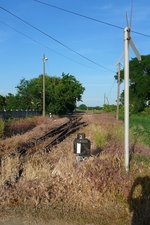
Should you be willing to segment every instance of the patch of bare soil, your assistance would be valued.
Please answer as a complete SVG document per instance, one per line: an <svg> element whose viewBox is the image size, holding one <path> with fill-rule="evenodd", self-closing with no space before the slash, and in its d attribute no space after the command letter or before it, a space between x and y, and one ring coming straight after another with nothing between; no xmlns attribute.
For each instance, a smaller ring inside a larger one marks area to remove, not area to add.
<svg viewBox="0 0 150 225"><path fill-rule="evenodd" d="M100 114L84 114L82 119L88 121L88 126L82 128L77 132L71 135L55 147L48 153L41 152L38 145L35 152L27 157L7 159L4 165L1 165L0 194L0 206L5 207L23 206L35 208L42 207L53 209L58 211L58 215L66 219L70 218L73 221L78 221L77 224L104 225L112 224L117 225L126 225L131 223L131 218L134 210L129 211L130 206L135 205L132 194L134 187L134 182L138 179L146 194L144 205L147 211L143 212L140 218L143 216L148 219L147 213L150 209L148 205L148 195L146 191L148 187L144 186L145 180L148 186L149 184L150 165L142 162L138 162L133 161L131 164L131 173L127 176L124 171L124 154L122 138L122 122L118 122L112 114L106 113ZM49 129L58 125L62 124L68 120L67 117L55 120L49 120L49 123L44 124L37 127L27 134L22 135L13 139L15 143L12 149L10 138L3 143L5 150L3 154L11 151L18 144L17 140L24 142L34 137L38 137L45 133ZM87 138L91 140L92 148L92 153L90 157L78 162L73 151L73 142L78 132L84 132ZM17 181L16 177L19 168L23 170ZM138 177L146 177L143 181ZM48 219L48 212L44 219Z"/></svg>

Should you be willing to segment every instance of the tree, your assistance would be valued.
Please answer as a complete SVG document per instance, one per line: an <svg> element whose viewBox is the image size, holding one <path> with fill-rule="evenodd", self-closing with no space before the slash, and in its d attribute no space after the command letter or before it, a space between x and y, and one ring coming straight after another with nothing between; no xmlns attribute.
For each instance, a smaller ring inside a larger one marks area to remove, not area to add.
<svg viewBox="0 0 150 225"><path fill-rule="evenodd" d="M58 114L63 114L71 112L73 112L76 107L76 101L80 101L83 93L85 89L80 83L80 82L76 80L76 78L72 75L63 73L61 78L53 90L53 95L54 101L52 101L49 103L48 110L53 113Z"/></svg>
<svg viewBox="0 0 150 225"><path fill-rule="evenodd" d="M0 110L3 110L5 107L6 106L5 101L5 97L1 95L0 96Z"/></svg>
<svg viewBox="0 0 150 225"><path fill-rule="evenodd" d="M16 97L18 98L19 108L26 109L39 109L37 110L42 111L42 76L41 74L38 78L34 78L29 81L28 81L24 79L21 80L19 85L15 88L17 88L17 92Z"/></svg>
<svg viewBox="0 0 150 225"><path fill-rule="evenodd" d="M81 110L87 110L88 107L84 104L81 104L78 108Z"/></svg>
<svg viewBox="0 0 150 225"><path fill-rule="evenodd" d="M8 93L8 94L5 98L5 100L6 110L17 109L22 109L20 107L20 103L18 97L17 97L14 95L10 93Z"/></svg>
<svg viewBox="0 0 150 225"><path fill-rule="evenodd" d="M150 101L150 55L145 55L147 56L142 56L142 60L140 64L136 58L133 58L130 62L130 75L129 79L130 103L130 109L132 108L133 111L136 112L142 111L146 105L146 103L149 99ZM124 91L123 91L120 98L122 105L124 102ZM124 79L124 70L122 70L121 73L121 83ZM117 75L116 73L115 79L117 80Z"/></svg>
<svg viewBox="0 0 150 225"><path fill-rule="evenodd" d="M76 101L80 101L83 93L85 89L76 78L72 75L63 73L61 78L57 77L49 77L47 74L45 77L45 81L46 86L45 88L46 92L45 95L46 107L46 111L49 112L56 114L64 114L68 112L73 112L76 106ZM30 109L28 108L37 109L41 111L42 111L42 75L41 75L37 78L32 79L29 81L23 79L17 87L17 93L16 97L18 98L19 106L23 109Z"/></svg>

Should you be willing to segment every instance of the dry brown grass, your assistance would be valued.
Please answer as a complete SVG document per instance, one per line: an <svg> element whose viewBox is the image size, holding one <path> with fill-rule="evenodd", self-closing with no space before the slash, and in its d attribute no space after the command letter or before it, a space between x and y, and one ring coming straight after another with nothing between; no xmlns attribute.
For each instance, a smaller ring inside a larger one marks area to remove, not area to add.
<svg viewBox="0 0 150 225"><path fill-rule="evenodd" d="M91 213L96 222L99 217L106 224L124 224L122 225L128 224L131 217L129 210L127 199L133 183L136 177L149 175L150 169L150 165L146 165L141 162L132 162L131 167L131 172L127 177L124 172L123 146L122 144L121 123L115 122L110 114L106 119L106 115L98 116L86 115L85 117L90 122L89 126L83 128L79 131L85 132L87 138L89 138L92 142L92 152L94 152L97 147L101 148L100 154L95 154L87 159L78 164L75 156L73 153L73 141L77 134L73 134L47 154L43 154L40 150L30 156L23 159L22 164L21 165L19 159L7 159L4 165L1 166L2 175L0 179L1 184L0 191L0 205L26 205L39 206L44 205L63 210L64 214L69 213L74 211L84 213L85 217L89 218ZM23 166L23 173L18 182L12 182L12 187L7 187L3 185L5 179L9 179L13 181L13 173L15 173L19 166ZM35 135L40 136L38 132L43 133L51 126L47 123L44 125L40 125L33 130L34 134L29 132L30 137ZM63 122L64 122L63 118L58 120L53 121L51 125L55 126ZM25 134L21 137L23 142L23 140L27 140L27 136ZM97 142L96 135L100 136L99 147Z"/></svg>
<svg viewBox="0 0 150 225"><path fill-rule="evenodd" d="M47 132L52 128L64 123L69 120L67 118L63 118L51 120L50 118L44 117L46 118L40 117L36 118L35 118L37 125L37 126L30 131L27 132L21 135L16 135L9 138L3 140L2 138L0 141L0 156L7 155L12 152L19 146L23 143L24 143L31 140L32 139L37 138L43 135Z"/></svg>

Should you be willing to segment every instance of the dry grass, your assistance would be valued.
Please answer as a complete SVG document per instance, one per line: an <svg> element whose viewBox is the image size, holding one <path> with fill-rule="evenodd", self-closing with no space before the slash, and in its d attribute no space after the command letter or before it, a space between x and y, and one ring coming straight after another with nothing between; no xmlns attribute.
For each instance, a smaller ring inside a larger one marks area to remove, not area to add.
<svg viewBox="0 0 150 225"><path fill-rule="evenodd" d="M80 217L84 214L84 220L85 222L87 217L89 221L93 219L95 224L99 224L98 219L99 217L104 224L113 224L117 225L122 224L129 224L131 217L127 200L134 181L138 177L143 177L149 174L150 170L150 164L145 165L141 162L133 161L131 165L131 172L127 177L124 172L123 161L123 152L121 127L121 123L116 123L110 115L105 119L106 115L102 115L102 119L99 115L91 116L85 116L90 125L81 129L92 142L92 152L96 154L78 164L75 156L73 153L73 141L76 136L75 133L69 137L47 154L43 154L41 151L37 151L34 155L21 159L7 159L4 164L1 165L1 176L0 180L1 184L0 191L0 205L26 205L39 206L44 205L63 210L64 215L74 211L79 213ZM30 136L39 135L39 131L46 131L50 126L47 124L34 128L38 130L33 134L31 131ZM13 177L19 167L23 167L23 173L18 182L13 181ZM6 179L12 180L12 186L10 187L3 185ZM58 125L58 120L52 122L54 126ZM27 139L26 135L22 135L22 141ZM97 155L96 153L96 149L101 148ZM59 119L59 123L61 123L63 119Z"/></svg>
<svg viewBox="0 0 150 225"><path fill-rule="evenodd" d="M27 132L21 135L16 135L9 138L0 140L0 156L7 155L12 152L19 146L23 143L24 143L31 140L35 138L37 138L43 135L47 132L52 128L64 123L69 120L66 118L62 118L55 120L57 119L52 120L49 118L48 118L39 117L34 120L37 120L37 126L30 131Z"/></svg>

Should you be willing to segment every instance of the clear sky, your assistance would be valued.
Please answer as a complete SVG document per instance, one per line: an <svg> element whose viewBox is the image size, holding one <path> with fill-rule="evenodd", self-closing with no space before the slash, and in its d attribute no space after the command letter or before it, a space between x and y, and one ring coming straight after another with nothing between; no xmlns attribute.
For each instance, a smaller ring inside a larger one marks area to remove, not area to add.
<svg viewBox="0 0 150 225"><path fill-rule="evenodd" d="M60 45L54 41L20 21L0 8L0 94L5 95L9 93L16 93L16 87L22 78L29 80L36 77L42 73L42 57L44 52L48 59L46 63L46 73L49 75L61 76L62 72L69 73L75 76L83 85L86 89L83 96L83 103L89 106L99 106L104 104L104 93L111 104L115 103L117 92L117 85L114 79L116 68L115 63L121 55L123 51L123 30L119 29L89 20L43 5L32 0L0 0L0 6L8 10L69 47L77 52L107 68L108 70L100 67L84 59ZM41 1L55 5L93 18L120 26L124 28L126 25L126 10L130 16L131 6L133 4L132 19L132 30L150 35L150 1L148 0L74 0L41 0ZM132 38L142 56L150 53L150 37L146 37L132 33ZM130 49L130 58L135 57ZM25 36L15 31L22 32ZM124 88L122 84L121 89ZM28 35L31 39L27 38Z"/></svg>

